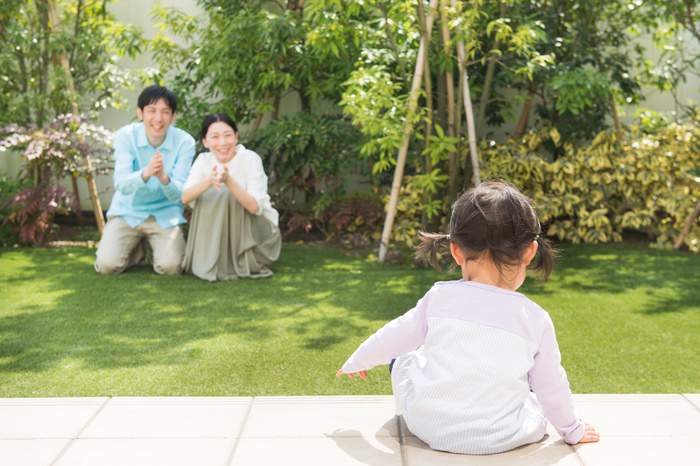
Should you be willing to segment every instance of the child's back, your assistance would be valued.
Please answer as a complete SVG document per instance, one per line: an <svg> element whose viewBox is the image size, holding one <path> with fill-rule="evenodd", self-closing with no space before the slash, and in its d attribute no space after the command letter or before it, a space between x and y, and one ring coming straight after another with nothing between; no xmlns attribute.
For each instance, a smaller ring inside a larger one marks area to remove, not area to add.
<svg viewBox="0 0 700 466"><path fill-rule="evenodd" d="M566 375L560 365L559 353L548 314L522 294L492 286L461 281L437 283L428 293L418 309L417 321L427 321L427 330L423 345L417 350L398 358L393 366L392 383L397 402L411 431L435 449L474 454L497 453L540 440L544 435L547 421L530 390L530 384L548 387L550 406L568 406L566 410L545 414L567 439L576 438L576 430L582 427L574 412Z"/></svg>
<svg viewBox="0 0 700 466"><path fill-rule="evenodd" d="M337 374L359 372L364 379L366 370L394 360L391 375L394 394L409 429L433 448L458 453L485 454L502 452L543 439L548 419L568 443L598 441L598 434L576 417L566 374L560 363L561 359L551 319L542 308L515 290L523 284L526 268L534 258L541 242L545 257L541 256L534 268L544 270L545 278L551 270L552 249L539 238L539 223L526 197L510 186L496 183L489 183L465 194L455 205L451 226L452 231L461 231L464 236L450 244L452 255L462 268L463 280L436 283L411 311L387 324L359 347ZM445 239L450 239L450 235L424 235L424 243L432 250L431 263L435 263L436 244ZM494 220L495 226L477 224L481 217ZM496 239L486 250L472 246L479 242L488 245ZM498 240L511 246L498 248ZM488 199L479 205L478 195ZM459 225L466 217L468 226ZM488 216L489 209L498 213ZM497 218L504 215L506 222Z"/></svg>

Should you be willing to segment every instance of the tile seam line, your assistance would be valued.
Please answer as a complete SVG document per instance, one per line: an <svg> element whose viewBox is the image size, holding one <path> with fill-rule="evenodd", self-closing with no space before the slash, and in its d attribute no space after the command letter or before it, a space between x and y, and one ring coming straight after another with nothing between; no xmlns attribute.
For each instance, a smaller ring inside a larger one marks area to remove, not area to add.
<svg viewBox="0 0 700 466"><path fill-rule="evenodd" d="M582 459L581 459L577 453L577 452L571 444L567 444L567 445L580 466L585 466L585 464Z"/></svg>
<svg viewBox="0 0 700 466"><path fill-rule="evenodd" d="M698 406L689 399L686 395L687 394L681 394L683 398L699 411L700 411L700 407Z"/></svg>
<svg viewBox="0 0 700 466"><path fill-rule="evenodd" d="M54 466L56 463L75 442L78 438L87 428L101 412L113 397L109 396L101 405L97 410L88 420L82 428L61 450L51 462L48 466Z"/></svg>
<svg viewBox="0 0 700 466"><path fill-rule="evenodd" d="M397 423L399 436L399 443L401 456L402 466L408 466L407 456L406 452L406 448L405 434L403 425L401 421L401 415L396 415L395 418Z"/></svg>
<svg viewBox="0 0 700 466"><path fill-rule="evenodd" d="M225 465L228 466L232 465L234 458L236 452L242 436L244 430L246 426L252 410L253 405L255 401L255 397L251 397L243 420L240 428L238 434L235 439L229 455L226 461Z"/></svg>

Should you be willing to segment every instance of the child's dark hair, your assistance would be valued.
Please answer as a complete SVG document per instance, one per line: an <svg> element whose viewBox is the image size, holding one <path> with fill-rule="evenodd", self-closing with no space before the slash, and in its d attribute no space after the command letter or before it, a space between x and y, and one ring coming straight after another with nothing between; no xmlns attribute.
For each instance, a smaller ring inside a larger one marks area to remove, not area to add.
<svg viewBox="0 0 700 466"><path fill-rule="evenodd" d="M539 273L542 281L546 281L553 269L556 252L542 236L541 226L531 200L511 184L500 181L490 181L468 190L453 204L449 235L420 232L421 242L417 249L416 257L428 255L430 264L441 271L437 256L438 250L447 238L456 244L464 254L467 260L475 260L487 253L500 271L520 265L526 248L534 240L538 242L538 258L527 267Z"/></svg>
<svg viewBox="0 0 700 466"><path fill-rule="evenodd" d="M225 113L217 113L211 114L204 118L201 130L201 138L203 141L206 137L209 128L213 123L218 122L222 122L226 124L232 128L234 133L238 133L237 127L234 121Z"/></svg>
<svg viewBox="0 0 700 466"><path fill-rule="evenodd" d="M174 114L177 108L177 99L174 93L165 87L158 85L151 85L144 89L139 96L137 103L138 108L142 110L148 105L156 103L159 99L164 99Z"/></svg>

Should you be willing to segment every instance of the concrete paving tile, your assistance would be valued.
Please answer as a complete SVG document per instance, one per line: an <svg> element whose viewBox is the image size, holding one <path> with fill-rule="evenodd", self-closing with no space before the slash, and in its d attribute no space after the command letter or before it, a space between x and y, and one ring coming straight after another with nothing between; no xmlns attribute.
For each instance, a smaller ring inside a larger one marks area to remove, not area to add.
<svg viewBox="0 0 700 466"><path fill-rule="evenodd" d="M547 436L540 442L524 446L511 451L492 455L467 455L450 453L433 450L426 444L416 437L406 437L405 442L406 466L527 466L538 466L542 465L555 466L581 466L572 448L563 441L559 435L554 436Z"/></svg>
<svg viewBox="0 0 700 466"><path fill-rule="evenodd" d="M344 466L402 466L402 460L399 439L390 437L328 437L326 438L246 438L241 440L234 454L231 466L268 466L273 465L296 466L319 466L323 465Z"/></svg>
<svg viewBox="0 0 700 466"><path fill-rule="evenodd" d="M0 440L0 462L5 465L20 466L45 466L50 464L51 462L71 440L69 439L32 439L28 440Z"/></svg>
<svg viewBox="0 0 700 466"><path fill-rule="evenodd" d="M601 437L613 435L686 435L690 432L697 432L700 424L700 412L681 395L575 395L574 399L578 414L582 419L590 424L600 433Z"/></svg>
<svg viewBox="0 0 700 466"><path fill-rule="evenodd" d="M619 436L609 435L601 436L601 441L594 444L577 445L573 447L584 466L618 466L622 465L649 466L671 465L676 466L698 466L700 462L700 457L698 453L700 434L696 436Z"/></svg>
<svg viewBox="0 0 700 466"><path fill-rule="evenodd" d="M683 396L696 406L699 410L700 408L700 394L684 394Z"/></svg>
<svg viewBox="0 0 700 466"><path fill-rule="evenodd" d="M74 438L109 398L7 398L0 400L0 439L29 439Z"/></svg>
<svg viewBox="0 0 700 466"><path fill-rule="evenodd" d="M128 398L112 398L99 414L81 434L81 438L234 438L238 436L253 398L197 397L162 397Z"/></svg>
<svg viewBox="0 0 700 466"><path fill-rule="evenodd" d="M178 466L225 465L234 446L235 439L77 439L56 462L54 466L125 466L148 466L159 465Z"/></svg>
<svg viewBox="0 0 700 466"><path fill-rule="evenodd" d="M392 396L362 396L360 397L255 397L247 423L242 434L242 438L268 438L323 437L327 436L336 437L399 437L396 408Z"/></svg>

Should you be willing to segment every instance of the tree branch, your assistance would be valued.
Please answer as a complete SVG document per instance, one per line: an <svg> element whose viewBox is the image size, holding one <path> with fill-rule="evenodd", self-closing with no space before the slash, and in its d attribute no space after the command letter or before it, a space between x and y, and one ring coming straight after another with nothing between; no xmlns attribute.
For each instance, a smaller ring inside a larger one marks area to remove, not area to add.
<svg viewBox="0 0 700 466"><path fill-rule="evenodd" d="M77 39L79 34L80 28L80 22L82 11L82 6L83 0L78 0L76 16L74 28L74 36L75 40L73 42L69 59L69 63L72 68L74 59L75 51L77 44Z"/></svg>
<svg viewBox="0 0 700 466"><path fill-rule="evenodd" d="M397 45L394 38L393 33L389 24L388 15L386 5L382 4L381 3L380 8L384 17L385 23L385 27L389 41L395 54L397 62L399 66L402 76L402 78L406 86L408 86L408 75L405 69L403 62L400 57Z"/></svg>

